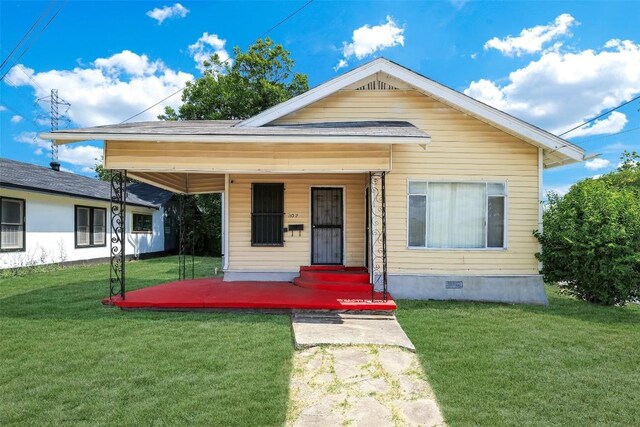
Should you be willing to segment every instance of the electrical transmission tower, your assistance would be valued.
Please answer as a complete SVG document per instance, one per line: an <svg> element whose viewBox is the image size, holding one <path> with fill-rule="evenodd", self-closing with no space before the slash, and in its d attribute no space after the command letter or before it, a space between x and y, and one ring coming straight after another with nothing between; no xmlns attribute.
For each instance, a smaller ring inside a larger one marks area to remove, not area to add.
<svg viewBox="0 0 640 427"><path fill-rule="evenodd" d="M64 109L63 115L67 113L71 105L69 102L59 97L57 89L51 89L51 94L46 97L39 98L36 102L47 101L50 103L50 118L51 130L52 132L58 130L60 117L61 119L60 111ZM50 166L54 169L59 170L60 164L58 160L58 146L51 139L51 161Z"/></svg>

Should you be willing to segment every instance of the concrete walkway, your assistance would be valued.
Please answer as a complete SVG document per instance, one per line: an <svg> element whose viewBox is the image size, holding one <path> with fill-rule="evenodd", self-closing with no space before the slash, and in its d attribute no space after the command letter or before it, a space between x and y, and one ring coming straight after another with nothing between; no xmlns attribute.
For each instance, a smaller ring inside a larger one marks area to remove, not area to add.
<svg viewBox="0 0 640 427"><path fill-rule="evenodd" d="M321 426L443 426L444 422L432 392L425 379L415 354L397 347L358 346L322 346L297 351L294 357L294 369L290 386L290 402L286 425L304 427Z"/></svg>
<svg viewBox="0 0 640 427"><path fill-rule="evenodd" d="M393 315L334 313L297 313L292 316L292 324L297 351L294 355L292 376L290 386L290 399L286 425L292 426L443 426L444 422L434 396L421 368L413 346Z"/></svg>
<svg viewBox="0 0 640 427"><path fill-rule="evenodd" d="M320 312L316 313L304 312L297 312L292 315L292 325L296 348L300 349L320 345L358 345L363 344L399 346L415 352L414 346L393 315L387 314L368 314Z"/></svg>

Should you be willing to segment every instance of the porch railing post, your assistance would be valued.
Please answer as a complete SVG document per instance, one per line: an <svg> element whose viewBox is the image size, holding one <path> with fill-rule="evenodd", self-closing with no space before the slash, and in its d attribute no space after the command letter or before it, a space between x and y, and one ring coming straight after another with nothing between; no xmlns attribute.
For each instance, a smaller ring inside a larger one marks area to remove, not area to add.
<svg viewBox="0 0 640 427"><path fill-rule="evenodd" d="M120 296L124 301L126 292L125 285L125 279L126 215L127 179L127 175L126 170L115 170L111 172L110 189L110 272L109 297Z"/></svg>
<svg viewBox="0 0 640 427"><path fill-rule="evenodd" d="M388 297L387 280L387 247L386 236L387 232L386 227L386 172L372 172L370 175L370 188L371 194L370 198L371 208L371 256L372 276L374 288L382 291L383 299L386 302Z"/></svg>

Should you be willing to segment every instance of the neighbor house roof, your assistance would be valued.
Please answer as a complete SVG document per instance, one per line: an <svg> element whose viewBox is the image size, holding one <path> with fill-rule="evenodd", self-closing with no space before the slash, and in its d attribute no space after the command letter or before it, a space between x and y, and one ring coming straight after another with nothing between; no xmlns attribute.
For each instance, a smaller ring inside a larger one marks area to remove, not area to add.
<svg viewBox="0 0 640 427"><path fill-rule="evenodd" d="M371 121L349 122L331 122L253 127L237 127L238 121L225 121L196 120L192 121L166 121L142 122L73 129L42 134L43 138L54 139L59 143L92 139L120 141L132 140L134 135L136 141L144 140L170 142L178 141L203 142L301 142L321 142L386 143L400 143L404 140L409 143L426 143L430 138L428 134L406 121Z"/></svg>
<svg viewBox="0 0 640 427"><path fill-rule="evenodd" d="M98 200L110 201L110 183L72 173L66 172L4 158L0 158L0 188L16 189ZM174 193L143 183L128 184L127 199L127 204L153 208L160 208Z"/></svg>

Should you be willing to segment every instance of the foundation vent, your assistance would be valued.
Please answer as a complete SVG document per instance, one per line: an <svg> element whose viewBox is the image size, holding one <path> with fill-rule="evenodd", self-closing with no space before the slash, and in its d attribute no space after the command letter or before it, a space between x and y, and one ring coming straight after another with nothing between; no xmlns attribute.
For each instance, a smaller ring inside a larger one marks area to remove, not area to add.
<svg viewBox="0 0 640 427"><path fill-rule="evenodd" d="M463 281L445 281L445 289L462 289L463 287Z"/></svg>

